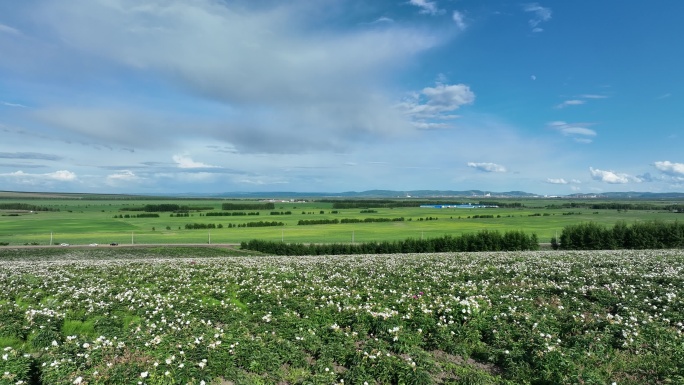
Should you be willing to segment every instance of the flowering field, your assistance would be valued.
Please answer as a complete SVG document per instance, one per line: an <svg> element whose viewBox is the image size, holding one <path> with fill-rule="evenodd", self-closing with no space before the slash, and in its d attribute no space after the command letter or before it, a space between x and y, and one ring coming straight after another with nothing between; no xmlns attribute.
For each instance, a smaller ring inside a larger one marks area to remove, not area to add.
<svg viewBox="0 0 684 385"><path fill-rule="evenodd" d="M684 383L684 251L536 252L419 254L318 257L181 257L92 255L96 250L65 250L62 254L42 258L0 254L0 384L441 384L680 384Z"/></svg>

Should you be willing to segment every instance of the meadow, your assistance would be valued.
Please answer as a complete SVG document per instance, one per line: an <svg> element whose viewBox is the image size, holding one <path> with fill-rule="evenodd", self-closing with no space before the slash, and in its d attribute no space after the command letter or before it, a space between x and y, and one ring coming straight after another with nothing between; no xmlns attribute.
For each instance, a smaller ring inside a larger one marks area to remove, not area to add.
<svg viewBox="0 0 684 385"><path fill-rule="evenodd" d="M539 252L415 254L304 257L239 256L240 251L221 248L58 248L34 250L0 247L0 384L455 384L684 384L684 254L681 250L586 252L551 251Z"/></svg>
<svg viewBox="0 0 684 385"><path fill-rule="evenodd" d="M177 244L238 243L254 239L306 243L387 241L471 233L485 229L503 232L513 230L536 234L541 242L548 242L562 231L565 226L589 221L610 226L619 221L629 223L654 220L669 222L681 219L683 214L664 209L679 202L638 202L652 205L656 209L640 210L595 209L584 207L563 207L575 203L611 203L602 201L546 199L502 200L507 204L520 203L521 207L477 208L468 209L458 208L382 207L369 210L358 209L335 209L332 202L309 201L305 202L275 201L273 210L243 210L244 214L258 212L260 215L226 216L205 216L209 213L222 213L222 204L228 202L246 203L241 200L213 199L142 199L114 197L34 196L30 199L0 194L0 205L20 202L37 206L52 211L0 210L0 243L12 245L36 244L43 245L67 243L71 245L106 244ZM134 216L142 212L129 210L150 204L176 204L190 207L186 217L172 216L170 212L159 212L157 218L139 218ZM336 224L298 225L299 221L329 221L336 220L391 220L386 222L340 223ZM280 222L283 226L242 227L257 221ZM455 203L477 203L481 200L457 198L440 201ZM217 227L208 229L186 229L189 224L210 225Z"/></svg>

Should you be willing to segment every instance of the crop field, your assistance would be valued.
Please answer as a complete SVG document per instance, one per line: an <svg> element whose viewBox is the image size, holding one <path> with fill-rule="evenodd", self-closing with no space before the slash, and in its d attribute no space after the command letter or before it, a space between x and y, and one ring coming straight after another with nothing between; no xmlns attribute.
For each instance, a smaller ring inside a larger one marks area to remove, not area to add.
<svg viewBox="0 0 684 385"><path fill-rule="evenodd" d="M683 384L684 376L684 250L651 251L462 253L300 257L240 256L234 251L213 248L77 249L67 248L31 250L7 247L0 248L0 384L450 384Z"/></svg>
<svg viewBox="0 0 684 385"><path fill-rule="evenodd" d="M45 211L29 210L0 210L0 244L18 245L31 244L45 245L66 243L71 245L108 244L115 242L121 244L181 244L236 243L253 239L306 243L358 242L402 240L408 238L430 238L476 232L485 229L503 232L521 230L529 234L535 233L541 242L548 242L566 226L589 221L611 226L620 220L629 223L654 220L671 222L684 218L683 214L665 208L682 202L636 202L652 204L655 209L641 210L595 209L584 207L570 208L562 206L578 202L587 204L587 200L547 199L503 200L507 203L518 202L523 207L475 208L454 208L384 207L368 209L334 209L333 203L312 201L303 202L275 201L273 209L222 211L222 204L228 202L251 203L242 200L202 199L116 199L109 197L83 199L58 196L47 198L41 195L27 199L0 193L0 205L21 202L45 209ZM149 204L173 204L187 206L186 216L178 216L173 212L157 212L158 217L136 217L144 211L131 211ZM335 221L356 221L349 223L299 225L300 221ZM248 226L256 222L277 222L275 226ZM239 216L208 216L217 213L230 214L235 213L244 214ZM476 199L454 199L459 202L478 203ZM191 225L199 228L186 228Z"/></svg>

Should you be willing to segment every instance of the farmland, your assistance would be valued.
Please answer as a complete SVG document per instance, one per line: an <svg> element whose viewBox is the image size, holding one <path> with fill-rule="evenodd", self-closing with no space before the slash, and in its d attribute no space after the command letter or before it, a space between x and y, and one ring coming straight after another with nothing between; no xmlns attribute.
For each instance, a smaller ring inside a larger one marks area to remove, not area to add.
<svg viewBox="0 0 684 385"><path fill-rule="evenodd" d="M242 200L212 199L144 199L96 196L87 198L75 197L32 195L30 199L8 194L0 196L0 204L22 203L32 205L45 210L0 210L0 243L12 245L36 244L43 245L66 243L73 245L106 244L113 242L121 244L174 244L239 243L253 239L307 243L389 241L410 238L430 238L476 232L484 229L504 232L512 230L536 234L541 242L548 242L568 225L592 221L599 224L612 225L619 221L630 223L655 220L669 222L681 219L683 215L668 209L682 203L677 201L623 202L628 205L647 204L651 208L637 210L595 209L581 204L611 202L561 199L537 199L505 200L507 204L518 203L520 207L476 208L465 208L375 207L369 202L369 209L357 208L336 209L333 202L310 201L302 202L276 201L270 210L222 210L222 205L228 202L250 203ZM136 210L151 204L186 206L181 217L173 212L148 213ZM479 203L474 199L452 199L447 202ZM259 222L276 222L276 226L255 226ZM228 214L239 213L244 215L209 216L213 214ZM154 214L158 217L146 217L140 214ZM333 223L346 221L351 223Z"/></svg>
<svg viewBox="0 0 684 385"><path fill-rule="evenodd" d="M222 248L22 249L7 247L0 249L0 343L3 347L0 384L138 384L366 384L524 384L643 384L682 383L684 355L684 253L680 250L659 251L462 253L297 257L243 256Z"/></svg>

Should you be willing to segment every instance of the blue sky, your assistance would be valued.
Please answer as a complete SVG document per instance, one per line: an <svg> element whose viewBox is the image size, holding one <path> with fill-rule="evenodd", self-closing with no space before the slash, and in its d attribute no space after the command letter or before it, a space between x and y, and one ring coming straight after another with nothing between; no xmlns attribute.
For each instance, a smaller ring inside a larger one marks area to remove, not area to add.
<svg viewBox="0 0 684 385"><path fill-rule="evenodd" d="M547 195L617 191L683 192L684 186L684 49L682 45L684 2L676 0L658 2L595 0L527 2L458 0L363 1L359 0L276 1L168 0L25 0L0 3L0 190L131 193L165 193L259 191L337 192L375 189L410 190L418 189L511 191L518 190Z"/></svg>

